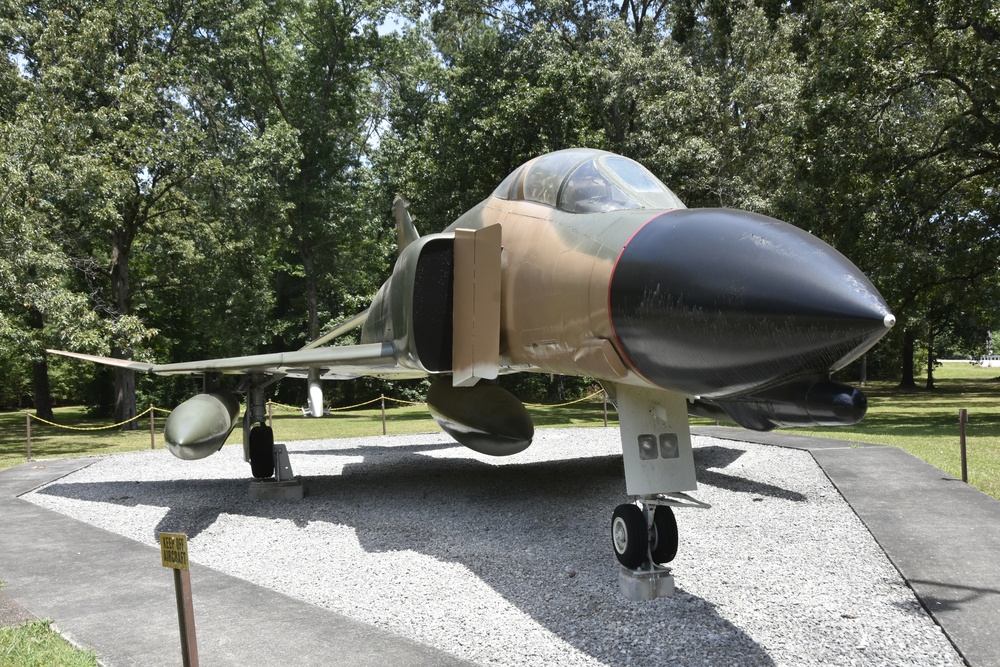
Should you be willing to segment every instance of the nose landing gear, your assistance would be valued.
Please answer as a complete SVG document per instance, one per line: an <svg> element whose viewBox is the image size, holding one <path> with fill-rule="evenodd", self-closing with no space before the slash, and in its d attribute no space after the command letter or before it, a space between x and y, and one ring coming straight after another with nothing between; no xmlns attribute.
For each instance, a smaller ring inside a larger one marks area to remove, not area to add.
<svg viewBox="0 0 1000 667"><path fill-rule="evenodd" d="M678 528L672 507L688 507L709 508L709 504L698 501L683 493L671 493L639 497L638 504L632 503L619 505L613 513L611 531L613 549L622 568L619 580L621 591L628 599L638 601L673 595L673 579L666 565L675 559L679 543Z"/></svg>
<svg viewBox="0 0 1000 667"><path fill-rule="evenodd" d="M616 557L625 568L638 569L645 564L658 565L665 565L675 558L679 541L677 524L671 506L657 502L653 504L642 501L643 507L632 504L619 505L613 513L612 526L612 541Z"/></svg>

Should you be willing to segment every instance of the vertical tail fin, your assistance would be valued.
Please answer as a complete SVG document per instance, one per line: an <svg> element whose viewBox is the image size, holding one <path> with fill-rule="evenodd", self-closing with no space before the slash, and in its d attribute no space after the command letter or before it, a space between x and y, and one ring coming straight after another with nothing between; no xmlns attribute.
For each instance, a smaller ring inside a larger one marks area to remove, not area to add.
<svg viewBox="0 0 1000 667"><path fill-rule="evenodd" d="M396 221L397 247L397 254L401 253L403 249L411 243L417 240L420 236L415 227L411 217L408 211L409 203L405 198L400 195L395 196L392 208Z"/></svg>

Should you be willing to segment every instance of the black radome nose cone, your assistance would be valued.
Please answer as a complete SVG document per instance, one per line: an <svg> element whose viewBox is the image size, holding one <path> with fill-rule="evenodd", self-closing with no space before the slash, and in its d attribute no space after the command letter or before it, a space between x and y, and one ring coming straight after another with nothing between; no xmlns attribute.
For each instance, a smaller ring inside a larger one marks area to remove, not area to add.
<svg viewBox="0 0 1000 667"><path fill-rule="evenodd" d="M872 283L846 258L823 241L791 225L765 216L729 209L683 209L659 215L639 230L624 248L613 271L609 295L612 324L620 348L636 371L659 386L699 396L716 397L740 394L806 374L825 373L843 367L873 345L895 322L885 303Z"/></svg>

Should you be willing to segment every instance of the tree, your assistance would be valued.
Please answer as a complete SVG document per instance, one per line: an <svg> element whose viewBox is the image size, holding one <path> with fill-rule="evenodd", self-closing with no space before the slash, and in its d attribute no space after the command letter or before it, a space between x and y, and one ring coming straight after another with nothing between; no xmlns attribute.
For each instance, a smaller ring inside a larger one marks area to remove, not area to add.
<svg viewBox="0 0 1000 667"><path fill-rule="evenodd" d="M48 117L65 139L59 159L53 162L57 177L43 194L55 213L48 221L77 263L103 267L103 271L84 274L97 308L112 319L111 356L129 359L136 343L152 333L133 313L131 267L134 244L156 219L189 207L181 187L197 172L205 160L206 133L190 102L196 95L198 67L188 43L196 28L187 21L191 4L148 0L141 2L49 2L45 0L24 5L19 22L19 55L32 89L21 112L26 116L45 104L57 111ZM115 369L115 419L124 421L136 416L134 374L126 369Z"/></svg>
<svg viewBox="0 0 1000 667"><path fill-rule="evenodd" d="M979 295L973 287L996 273L998 250L996 184L998 146L996 89L1000 62L993 20L984 5L967 7L946 1L904 3L877 8L849 1L814 4L809 8L807 66L809 75L805 90L795 184L782 206L807 212L813 229L860 265L882 290L898 318L903 386L913 386L913 349L916 342L931 343L927 318L940 311L939 295L951 294L959 311L972 310Z"/></svg>
<svg viewBox="0 0 1000 667"><path fill-rule="evenodd" d="M60 186L57 170L63 144L69 139L58 121L64 111L58 102L38 96L27 73L23 50L26 25L14 6L4 5L0 14L0 42L5 56L0 67L0 191L0 227L6 246L0 258L0 373L5 387L2 402L19 404L30 392L37 414L43 418L52 419L52 401L45 348L56 330L65 338L92 345L100 333L86 297L74 289L71 278L71 262L59 243L60 237L52 231L52 221L58 214L52 198L47 195ZM23 382L25 377L31 377L30 385Z"/></svg>
<svg viewBox="0 0 1000 667"><path fill-rule="evenodd" d="M299 319L304 311L308 338L318 337L321 323L355 306L354 295L336 289L350 283L350 276L368 263L381 260L380 252L371 253L365 240L382 221L361 210L359 194L366 170L366 156L377 116L378 97L374 78L387 67L387 39L376 30L399 2L352 2L292 0L276 3L251 2L229 21L220 38L224 46L243 57L228 61L218 73L226 83L238 120L260 137L279 136L293 144L294 168L288 178L276 180L274 193L283 208L280 223L287 230L288 260L301 267L284 272L285 292L302 296L277 305Z"/></svg>

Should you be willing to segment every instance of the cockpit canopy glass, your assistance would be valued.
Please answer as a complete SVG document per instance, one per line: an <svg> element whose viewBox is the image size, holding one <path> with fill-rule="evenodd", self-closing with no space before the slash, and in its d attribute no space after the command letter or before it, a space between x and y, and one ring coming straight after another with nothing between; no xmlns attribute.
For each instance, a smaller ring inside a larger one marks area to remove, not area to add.
<svg viewBox="0 0 1000 667"><path fill-rule="evenodd" d="M528 162L508 176L493 193L494 197L510 200L526 200L557 207L567 212L586 213L645 208L667 209L684 208L683 204L675 194L642 166L631 160L608 152L577 148L547 154Z"/></svg>

